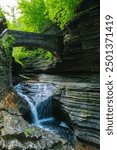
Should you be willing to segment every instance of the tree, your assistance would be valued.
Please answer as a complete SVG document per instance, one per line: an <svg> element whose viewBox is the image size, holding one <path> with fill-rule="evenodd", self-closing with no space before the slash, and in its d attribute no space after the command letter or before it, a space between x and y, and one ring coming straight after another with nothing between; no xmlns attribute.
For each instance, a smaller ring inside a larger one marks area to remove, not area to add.
<svg viewBox="0 0 117 150"><path fill-rule="evenodd" d="M20 29L24 31L42 32L45 29L49 26L50 26L52 22L50 20L45 14L45 10L46 8L44 4L44 0L33 0L29 1L25 0L18 0L18 5L19 3L18 9L20 10L21 14L21 15L18 20L20 23L21 24Z"/></svg>
<svg viewBox="0 0 117 150"><path fill-rule="evenodd" d="M1 7L0 8L0 17L4 16L3 15Z"/></svg>
<svg viewBox="0 0 117 150"><path fill-rule="evenodd" d="M47 0L43 1L45 2L46 9L46 13L49 17L51 21L58 24L63 29L66 23L75 16L74 10L77 5L81 3L82 0Z"/></svg>
<svg viewBox="0 0 117 150"><path fill-rule="evenodd" d="M71 18L75 16L74 10L75 8L82 0L18 0L18 8L20 11L20 17L17 19L15 19L14 15L13 16L15 21L9 24L10 29L20 30L25 31L32 32L36 32L41 33L48 29L54 24L54 25L58 25L63 29L65 25ZM58 47L58 45L60 45L61 48L63 46L62 36L60 36L55 34L51 35L50 34L50 39L48 40L49 37L43 39L43 43L40 39L41 44L40 48L43 48L52 52L54 51L53 55L59 55L55 52L57 52L61 53L59 52L63 49ZM14 10L13 8L13 13L11 14L14 14ZM40 43L38 42L37 42L38 44ZM43 49L39 50L42 51L42 50ZM24 51L21 52L24 53ZM50 59L50 54L49 57Z"/></svg>
<svg viewBox="0 0 117 150"><path fill-rule="evenodd" d="M19 19L20 22L23 26L23 28L21 27L23 30L27 31L27 29L31 31L41 32L44 30L53 23L58 25L63 29L65 25L68 21L75 16L74 10L77 5L81 3L82 0L18 0L19 5L18 9L19 8L21 12L21 16Z"/></svg>
<svg viewBox="0 0 117 150"><path fill-rule="evenodd" d="M0 34L5 30L3 29L7 28L6 21L5 17L4 17L1 7L0 10Z"/></svg>

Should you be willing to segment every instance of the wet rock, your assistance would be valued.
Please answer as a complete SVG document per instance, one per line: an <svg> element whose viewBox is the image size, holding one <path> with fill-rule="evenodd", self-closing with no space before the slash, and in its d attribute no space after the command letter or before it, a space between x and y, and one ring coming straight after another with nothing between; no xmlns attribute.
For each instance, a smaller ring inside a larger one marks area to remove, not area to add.
<svg viewBox="0 0 117 150"><path fill-rule="evenodd" d="M13 112L14 111L18 112L16 113L20 112L21 108L22 109L26 111L22 111L21 114L21 115L25 115L26 112L29 111L29 107L26 102L26 101L23 100L16 92L12 87L12 91L7 92L6 97L5 95L3 102L2 100L3 105L5 108L6 109Z"/></svg>
<svg viewBox="0 0 117 150"><path fill-rule="evenodd" d="M65 122L65 119L67 123L72 126L74 130L74 134L76 135L77 139L82 141L83 143L87 142L95 146L98 150L100 143L100 95L99 90L100 92L99 79L99 75L79 75L75 76L71 75L72 76L66 75L62 76L44 75L38 75L40 83L41 82L54 83L56 87L56 91L54 97L57 98L56 94L60 94L58 97L58 99L61 104L61 109L68 115L64 115L61 110L61 112ZM69 119L70 117L70 123L69 121L68 117Z"/></svg>
<svg viewBox="0 0 117 150"><path fill-rule="evenodd" d="M55 150L68 150L66 149L72 150L72 149L68 143L68 142L60 138L59 136L52 134L37 127L29 125L21 116L13 115L5 111L2 111L0 118L0 120L3 120L0 123L1 126L0 127L1 131L0 134L0 146L1 150L4 149L10 150L14 150L18 149L25 150L29 149L34 150L50 150L48 149Z"/></svg>

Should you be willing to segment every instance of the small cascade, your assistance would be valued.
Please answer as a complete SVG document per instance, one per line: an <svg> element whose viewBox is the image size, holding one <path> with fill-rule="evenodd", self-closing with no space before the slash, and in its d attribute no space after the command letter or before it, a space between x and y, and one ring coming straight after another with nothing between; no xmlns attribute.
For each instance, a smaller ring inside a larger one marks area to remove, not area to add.
<svg viewBox="0 0 117 150"><path fill-rule="evenodd" d="M25 100L26 100L29 106L32 113L32 116L33 124L37 124L38 122L38 115L35 105L33 104L28 96L23 94L22 88L20 84L16 86L16 89L19 96L20 96Z"/></svg>
<svg viewBox="0 0 117 150"><path fill-rule="evenodd" d="M55 101L53 101L52 95L55 88L55 87L53 84L49 83L35 83L25 82L23 83L19 83L19 84L15 86L15 88L19 96L23 98L23 100L25 100L29 106L31 113L31 124L39 127L54 133L61 136L62 137L66 139L72 144L73 144L73 141L70 140L74 138L74 137L73 133L72 133L67 124L63 121L58 120L56 115L55 114L55 109L53 103L54 102L55 104ZM57 114L60 115L62 114Z"/></svg>
<svg viewBox="0 0 117 150"><path fill-rule="evenodd" d="M25 100L26 100L30 108L32 115L32 124L39 125L40 125L46 122L47 120L47 122L52 121L54 120L53 116L52 99L52 92L54 88L55 87L51 84L37 83L33 83L33 85L32 87L30 83L24 83L26 84L21 83L23 84L19 84L15 86L15 88L19 96L20 96Z"/></svg>

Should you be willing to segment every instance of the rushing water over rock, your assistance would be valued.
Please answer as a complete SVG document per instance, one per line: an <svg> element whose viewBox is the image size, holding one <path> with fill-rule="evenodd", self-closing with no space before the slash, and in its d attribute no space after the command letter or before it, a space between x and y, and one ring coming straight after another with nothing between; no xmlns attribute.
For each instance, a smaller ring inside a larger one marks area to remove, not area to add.
<svg viewBox="0 0 117 150"><path fill-rule="evenodd" d="M55 114L54 110L55 110L53 105L53 101L54 101L52 97L53 93L54 89L55 91L55 87L53 84L49 83L34 83L24 82L26 83L21 83L15 86L15 88L18 94L19 95L26 101L29 106L31 113L31 122L32 124L54 133L58 134L65 138L68 137L66 138L70 139L72 135L72 139L73 139L73 135L71 131L70 131L68 126L65 122L58 119ZM61 115L60 113L59 115Z"/></svg>
<svg viewBox="0 0 117 150"><path fill-rule="evenodd" d="M44 121L45 122L46 118L48 122L48 119L49 118L50 121L51 119L48 117L54 117L53 116L52 111L52 91L54 87L52 84L47 85L42 83L33 83L33 86L30 85L32 84L27 83L19 84L16 86L15 87L18 94L25 100L26 100L30 108L32 115L33 124L39 125L38 124Z"/></svg>

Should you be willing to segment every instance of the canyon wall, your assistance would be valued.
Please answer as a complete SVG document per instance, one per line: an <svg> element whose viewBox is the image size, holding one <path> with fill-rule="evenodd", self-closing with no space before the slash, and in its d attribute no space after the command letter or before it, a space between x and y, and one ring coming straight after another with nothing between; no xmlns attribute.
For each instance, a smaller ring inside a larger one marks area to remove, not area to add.
<svg viewBox="0 0 117 150"><path fill-rule="evenodd" d="M99 123L100 111L100 93L99 84L100 56L100 48L99 44L100 28L100 8L99 1L90 0L86 0L76 9L77 13L77 16L67 24L65 29L63 32L63 40L64 46L63 50L60 54L61 58L61 61L55 63L54 65L48 66L48 68L40 70L38 64L34 71L30 69L31 70L25 70L25 72L45 73L54 74L64 74L60 76L48 76L40 75L38 78L40 82L48 82L55 83L61 91L57 97L56 93L53 98L58 99L61 104L62 109L66 112L70 119L64 118L72 128L77 139L79 144L81 142L84 149L86 145L90 145L94 147L93 149L99 149L100 121ZM19 117L15 117L15 122L10 122L12 119L9 120L8 118L14 118L14 112L13 108L9 113L9 109L4 106L0 106L0 128L1 132L0 133L2 146L6 147L10 149L7 145L16 147L16 143L21 143L21 145L26 147L24 143L18 139L19 137L21 134L25 139L26 135L24 132L25 128L23 125L18 124L18 120L25 123L26 129L30 126L26 122ZM7 52L1 45L0 52L0 91L1 93L0 98L0 102L4 100L8 96L9 92L15 93L12 83L11 67L12 53L11 48ZM51 135L51 141L49 143L47 139L41 143L45 142L45 146L42 148L40 145L40 149L45 149L47 144L47 149L55 149L54 140L56 144L56 141L52 137L54 135ZM18 127L22 130L16 130L16 132L13 131L12 134L9 130L10 126L6 126L8 119L11 126L13 124L17 125L14 128ZM65 146L63 148L64 142L61 142L61 139L57 139L58 147L56 149L67 149L66 144L69 145L65 141ZM36 145L34 139L38 140L38 136L34 136L25 140L29 144L32 140L33 149ZM41 135L42 133L43 139L49 136L49 135L45 136L45 130L40 133L40 131L37 132ZM13 106L17 103L18 98L15 98ZM22 101L19 102L27 108L26 104ZM10 139L10 135L14 135L12 139ZM13 100L11 97L6 100ZM15 106L19 109L19 105ZM15 139L17 135L18 138Z"/></svg>

